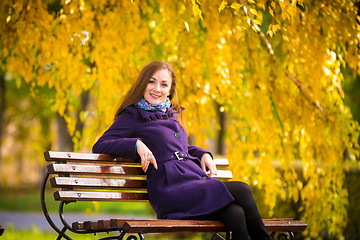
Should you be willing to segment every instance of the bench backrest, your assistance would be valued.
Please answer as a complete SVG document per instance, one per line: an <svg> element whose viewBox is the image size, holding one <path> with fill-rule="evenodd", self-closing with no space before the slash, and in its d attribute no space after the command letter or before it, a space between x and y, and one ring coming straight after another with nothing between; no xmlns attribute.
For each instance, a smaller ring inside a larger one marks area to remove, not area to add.
<svg viewBox="0 0 360 240"><path fill-rule="evenodd" d="M60 201L147 201L146 182L146 175L143 171L139 162L133 159L118 158L114 158L110 155L106 154L81 153L49 151L44 153L46 161L52 162L47 167L49 173L55 175L50 179L51 187L60 189L54 192L54 199ZM225 170L229 163L227 159L221 158L214 159L219 172L213 177L223 180L228 180L232 178L232 174L230 170Z"/></svg>

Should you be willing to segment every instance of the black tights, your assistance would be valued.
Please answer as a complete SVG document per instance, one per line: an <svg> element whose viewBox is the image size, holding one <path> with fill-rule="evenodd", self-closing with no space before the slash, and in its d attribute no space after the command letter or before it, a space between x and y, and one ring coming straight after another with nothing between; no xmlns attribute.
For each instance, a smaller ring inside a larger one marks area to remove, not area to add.
<svg viewBox="0 0 360 240"><path fill-rule="evenodd" d="M232 240L241 240L248 239L248 235L249 237L254 240L270 239L257 208L252 192L250 188L246 183L235 181L228 182L224 182L224 183L231 194L234 197L235 201L229 204L223 208L215 212L205 216L198 217L194 217L194 219L198 219L217 220L223 221L226 225L228 230L232 232Z"/></svg>

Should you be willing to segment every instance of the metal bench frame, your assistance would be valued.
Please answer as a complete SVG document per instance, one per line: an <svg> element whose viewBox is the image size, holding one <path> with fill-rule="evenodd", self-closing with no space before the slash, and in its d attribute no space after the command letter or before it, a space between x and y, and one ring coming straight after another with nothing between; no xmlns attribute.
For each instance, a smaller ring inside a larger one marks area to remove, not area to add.
<svg viewBox="0 0 360 240"><path fill-rule="evenodd" d="M112 167L125 162L131 165L127 174L126 169L118 175L131 176L138 175L139 171L132 172L132 168L136 170L136 164L139 170L139 164L135 160L129 159L114 158L106 154L77 153L69 152L59 152L49 151L44 153L45 159L50 162L55 162L48 165L48 169L44 177L41 189L41 203L43 212L46 219L52 228L59 234L57 239L63 239L72 240L65 232L68 230L74 233L81 234L94 234L102 232L119 232L119 235L102 238L102 240L113 239L123 240L127 234L126 240L143 240L145 233L196 232L209 232L213 233L212 240L219 239L225 239L217 233L220 232L226 232L226 239L231 239L231 233L225 230L225 224L219 221L181 220L163 220L149 219L145 220L133 219L117 219L77 222L70 224L66 221L64 213L64 205L78 201L96 201L100 199L81 199L82 195L88 192L75 192L75 197L71 198L62 195L68 192L72 192L73 188L68 186L63 187L56 184L55 181L50 181L53 188L62 189L54 193L54 197L56 201L60 201L59 208L59 217L64 227L59 228L51 218L46 207L45 196L46 186L49 181L50 174L68 178L72 175L71 171L54 169L57 167L66 166L58 164L70 164L89 163L93 164L84 166L98 166L98 164L111 164ZM307 224L302 221L289 218L287 219L263 219L264 223L272 239L295 239L294 232L300 232L306 230ZM231 171L225 170L220 170L229 165L227 159L215 159L219 169L216 177L222 180L227 180L232 178ZM129 198L120 196L119 201L128 201L132 200L139 201L146 201L146 197L141 193L134 197L133 195ZM101 201L114 201L113 199L102 197ZM74 174L79 174L75 166L73 165ZM117 175L117 173L112 173L112 175ZM96 188L100 190L101 186ZM140 173L145 176L144 172ZM110 180L106 177L105 180ZM87 176L92 176L97 174L90 175Z"/></svg>

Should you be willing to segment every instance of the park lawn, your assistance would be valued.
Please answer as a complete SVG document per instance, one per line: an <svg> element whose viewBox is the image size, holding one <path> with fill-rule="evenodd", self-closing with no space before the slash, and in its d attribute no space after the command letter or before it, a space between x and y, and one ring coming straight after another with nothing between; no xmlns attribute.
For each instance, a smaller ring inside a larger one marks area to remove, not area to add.
<svg viewBox="0 0 360 240"><path fill-rule="evenodd" d="M58 235L53 231L41 231L35 226L30 229L26 230L16 230L10 225L5 228L5 233L0 237L9 240L22 240L26 239L47 240L52 240L56 239ZM171 233L172 234L148 234L144 235L145 239L150 240L159 240L178 239L199 240L212 238L210 233L180 233L175 234ZM80 234L68 233L69 237L78 240L92 240L99 239L103 237L109 237L111 234L103 233L99 233L95 235L93 234Z"/></svg>

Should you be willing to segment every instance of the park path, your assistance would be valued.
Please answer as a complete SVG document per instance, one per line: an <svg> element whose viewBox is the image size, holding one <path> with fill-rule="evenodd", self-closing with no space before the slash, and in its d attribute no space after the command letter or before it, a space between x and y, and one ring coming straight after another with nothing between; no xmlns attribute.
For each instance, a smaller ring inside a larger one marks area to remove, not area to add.
<svg viewBox="0 0 360 240"><path fill-rule="evenodd" d="M8 212L0 212L0 225L4 226L5 228L11 224L13 225L14 229L30 229L34 226L41 230L53 230L49 224L42 213L30 213ZM93 215L87 216L83 213L67 213L66 218L67 222L71 224L72 222L79 221L94 220L95 218ZM106 219L119 218L119 215L103 214L96 215L96 219ZM53 220L58 226L62 225L60 220L57 214L49 214ZM133 218L128 216L127 216L124 218Z"/></svg>

